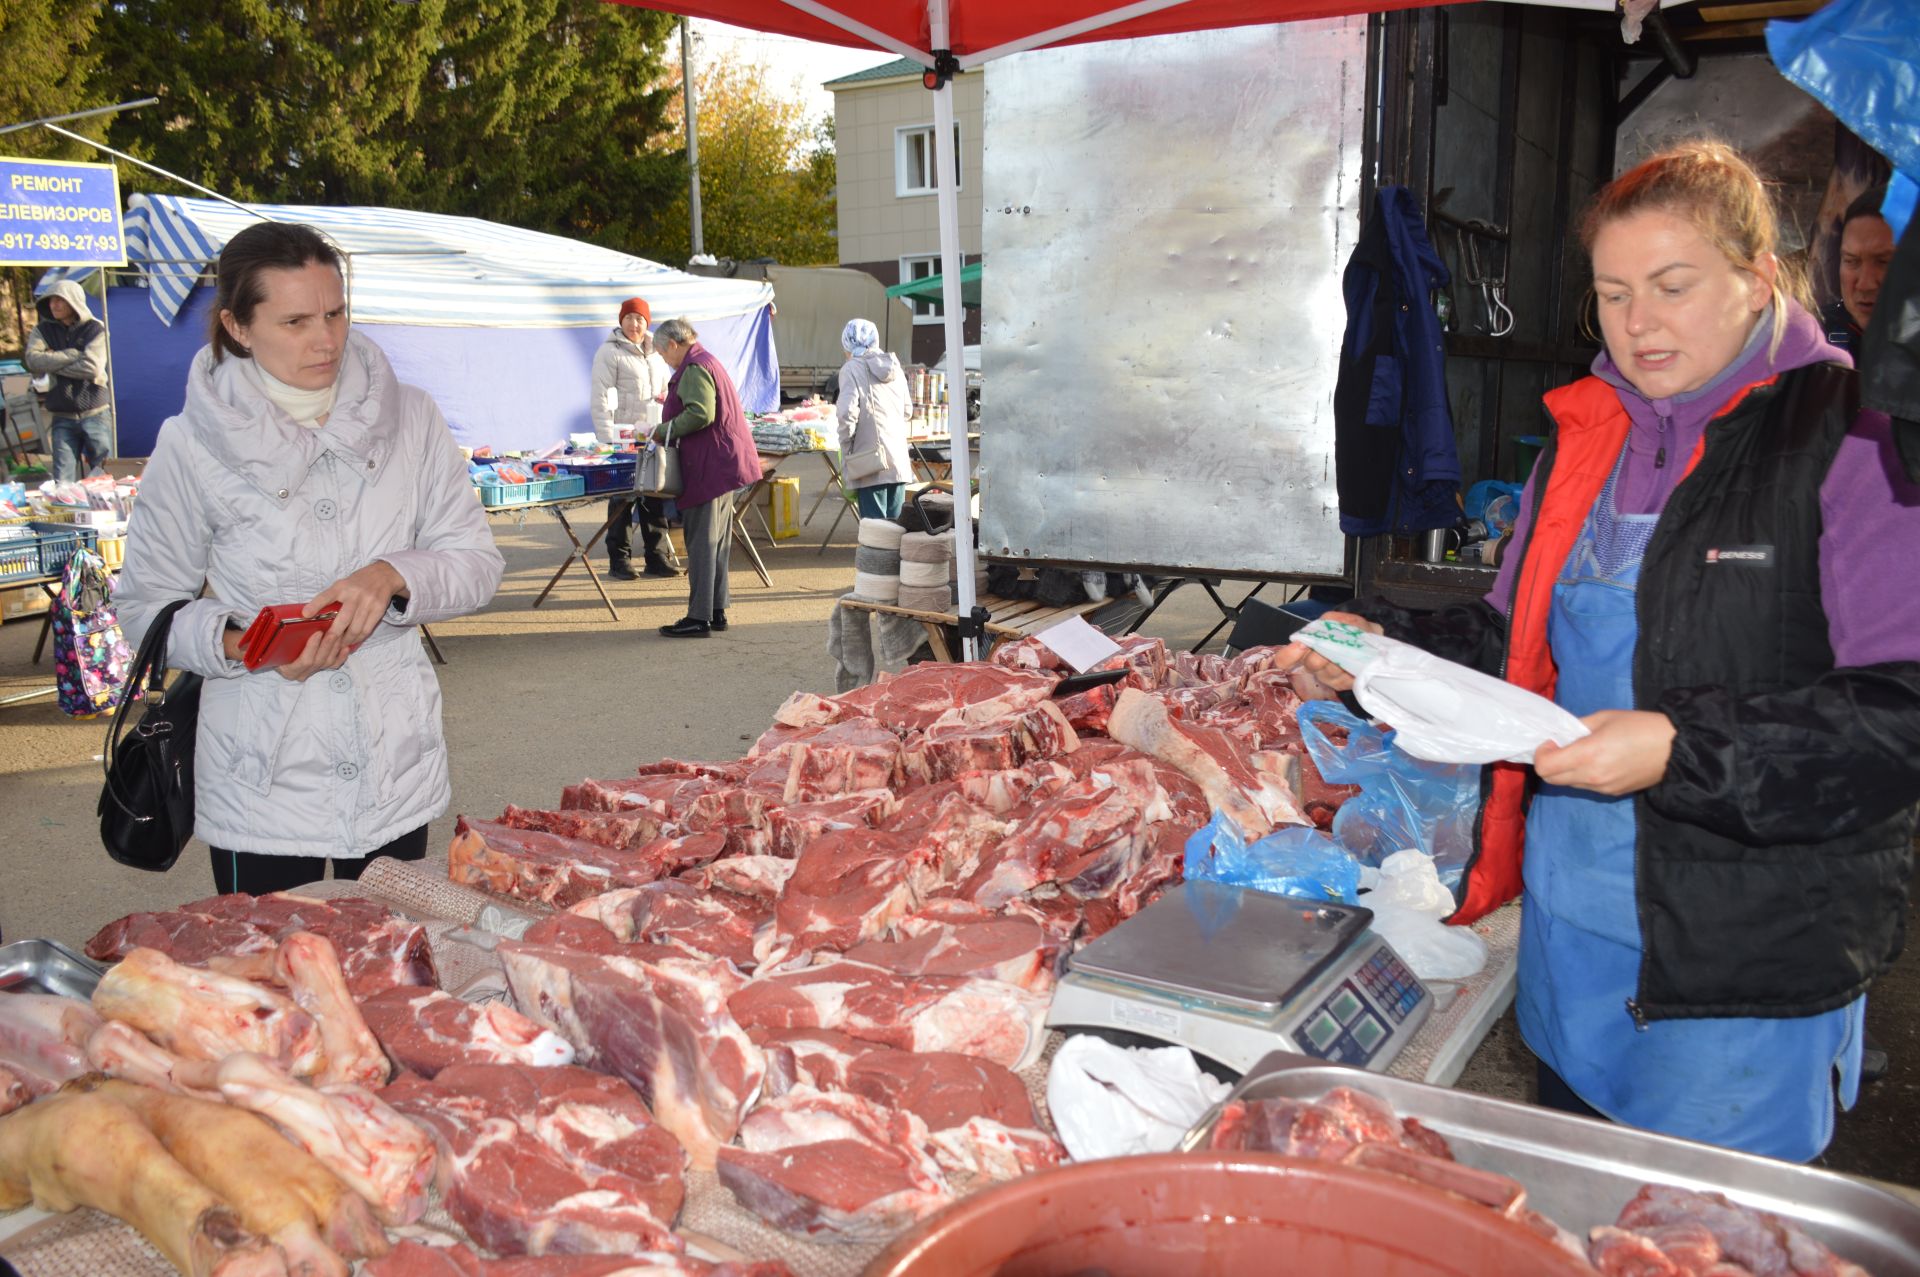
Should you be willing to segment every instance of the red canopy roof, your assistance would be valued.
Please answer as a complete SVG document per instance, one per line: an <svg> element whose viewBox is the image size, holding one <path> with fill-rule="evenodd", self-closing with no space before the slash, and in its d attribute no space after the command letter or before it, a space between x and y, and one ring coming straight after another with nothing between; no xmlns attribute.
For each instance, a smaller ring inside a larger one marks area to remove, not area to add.
<svg viewBox="0 0 1920 1277"><path fill-rule="evenodd" d="M946 0L950 35L945 45L968 67L983 59L978 56L1033 37L1058 33L1027 48L1420 7L1440 0L1171 0L1145 0L1123 5L1110 0ZM932 50L928 0L688 0L616 0L625 3L817 41L887 50L904 55ZM1112 14L1132 12L1137 15L1089 28L1074 27ZM839 26L818 13L841 14L865 31Z"/></svg>

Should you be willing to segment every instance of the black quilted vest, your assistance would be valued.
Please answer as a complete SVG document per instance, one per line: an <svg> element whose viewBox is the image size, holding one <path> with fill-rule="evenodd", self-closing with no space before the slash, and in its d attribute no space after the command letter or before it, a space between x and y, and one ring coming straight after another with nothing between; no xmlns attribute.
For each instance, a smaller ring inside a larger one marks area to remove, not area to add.
<svg viewBox="0 0 1920 1277"><path fill-rule="evenodd" d="M1643 559L1637 594L1640 633L1634 659L1635 706L1650 710L1668 690L1717 685L1739 695L1803 687L1835 667L1819 590L1820 489L1859 407L1854 373L1835 364L1788 372L1773 386L1756 388L1726 417L1710 425L1697 469L1671 496ZM1750 845L1701 826L1664 817L1642 795L1637 798L1636 878L1643 956L1634 1012L1644 1018L1806 1016L1846 1005L1891 964L1903 941L1906 874L1914 823L1911 810L1850 836L1809 844ZM1781 794L1778 801L1814 801L1812 794Z"/></svg>
<svg viewBox="0 0 1920 1277"><path fill-rule="evenodd" d="M84 416L108 408L110 401L107 387L102 384L56 375L51 380L51 387L46 396L46 406L50 414L61 416ZM104 326L95 318L68 325L48 321L39 325L39 330L49 349L58 350L82 349L105 332Z"/></svg>

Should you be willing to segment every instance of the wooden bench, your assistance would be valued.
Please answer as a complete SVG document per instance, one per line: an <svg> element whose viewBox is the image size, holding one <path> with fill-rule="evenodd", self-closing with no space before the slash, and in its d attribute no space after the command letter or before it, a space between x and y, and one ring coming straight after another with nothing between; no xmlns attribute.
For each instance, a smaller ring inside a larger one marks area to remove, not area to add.
<svg viewBox="0 0 1920 1277"><path fill-rule="evenodd" d="M1113 600L1084 600L1064 606L1050 606L1037 600L980 595L975 602L989 613L985 628L988 638L986 654L1001 641L1022 638L1047 629L1060 622L1104 608ZM942 661L958 660L948 636L949 629L958 625L957 613L926 611L843 596L838 602L842 608L907 617L920 621L927 632L929 644L936 658Z"/></svg>

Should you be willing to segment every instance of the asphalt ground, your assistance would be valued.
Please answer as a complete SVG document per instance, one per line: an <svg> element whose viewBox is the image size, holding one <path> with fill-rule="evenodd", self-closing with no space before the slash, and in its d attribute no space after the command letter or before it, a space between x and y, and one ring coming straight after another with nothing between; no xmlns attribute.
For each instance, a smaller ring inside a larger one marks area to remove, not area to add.
<svg viewBox="0 0 1920 1277"><path fill-rule="evenodd" d="M825 553L815 553L835 512L829 502L798 537L763 553L774 582L765 588L736 551L729 633L702 640L668 640L654 630L684 615L684 582L645 579L607 584L622 615L615 622L576 565L538 610L530 604L563 556L564 537L551 515L497 516L493 525L509 569L498 596L485 612L434 628L450 663L439 670L453 764L453 804L432 827L429 847L445 847L456 812L492 818L510 801L525 806L553 805L562 786L585 776L618 776L657 758L716 759L740 756L791 691L833 691L824 627L834 599L851 587L854 519L844 518ZM104 923L132 911L165 908L213 893L206 849L196 842L165 876L126 869L109 862L98 841L96 817L104 723L67 719L48 698L0 708L0 933L7 939L46 937L77 947ZM1920 1187L1920 959L1910 950L1869 995L1868 1030L1893 1061L1885 1079L1868 1085L1854 1111L1842 1115L1824 1166ZM1533 1064L1508 1013L1474 1054L1459 1086L1523 1101L1532 1096ZM30 664L38 619L0 624L0 698L52 684L50 664ZM1144 629L1183 647L1195 643L1219 618L1204 593L1179 591ZM781 472L803 479L802 515L809 513L826 475L818 460L800 457ZM575 523L583 537L599 522L594 509L583 509Z"/></svg>

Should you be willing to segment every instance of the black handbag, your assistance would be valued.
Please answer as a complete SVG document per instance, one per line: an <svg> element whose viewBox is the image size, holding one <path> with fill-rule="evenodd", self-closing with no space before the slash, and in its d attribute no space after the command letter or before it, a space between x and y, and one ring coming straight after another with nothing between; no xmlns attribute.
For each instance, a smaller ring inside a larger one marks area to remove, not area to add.
<svg viewBox="0 0 1920 1277"><path fill-rule="evenodd" d="M128 678L128 689L113 717L103 755L105 783L97 808L103 844L114 862L161 873L171 867L193 834L194 790L193 763L202 678L185 672L169 687L165 686L167 640L173 617L190 599L167 605L147 632ZM121 735L135 689L147 687L143 711L130 733Z"/></svg>

